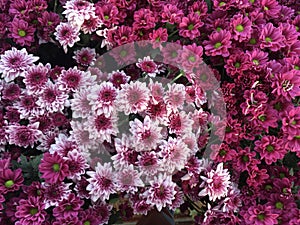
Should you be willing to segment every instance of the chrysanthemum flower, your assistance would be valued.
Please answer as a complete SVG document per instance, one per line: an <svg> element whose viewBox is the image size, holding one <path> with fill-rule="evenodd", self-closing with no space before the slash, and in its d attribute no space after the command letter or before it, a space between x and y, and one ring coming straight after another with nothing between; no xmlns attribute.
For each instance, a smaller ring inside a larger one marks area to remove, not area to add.
<svg viewBox="0 0 300 225"><path fill-rule="evenodd" d="M37 30L38 30L38 37L39 37L44 41L50 41L50 37L53 33L54 32L56 27L60 22L60 18L58 14L53 12L43 11L39 17L37 18L40 25Z"/></svg>
<svg viewBox="0 0 300 225"><path fill-rule="evenodd" d="M45 110L51 113L53 112L62 111L67 104L68 106L68 96L65 89L60 88L58 84L52 84L54 83L48 81L42 91L36 103L44 110Z"/></svg>
<svg viewBox="0 0 300 225"><path fill-rule="evenodd" d="M233 35L232 35L234 39L240 42L246 41L250 39L252 30L251 25L252 25L251 22L248 17L244 17L240 14L238 14L234 16L231 21L231 31Z"/></svg>
<svg viewBox="0 0 300 225"><path fill-rule="evenodd" d="M260 46L263 50L263 48L267 48L275 52L279 50L283 47L284 47L283 40L284 40L283 37L282 32L280 28L275 28L272 23L268 23L262 28L260 38L261 43Z"/></svg>
<svg viewBox="0 0 300 225"><path fill-rule="evenodd" d="M88 179L89 183L88 187L87 185L87 190L90 191L91 198L94 202L98 200L99 199L104 200L102 201L109 199L109 195L116 193L117 185L116 186L115 174L114 174L111 166L110 163L104 163L104 166L99 163L98 163L95 169L95 173L94 171L87 171L87 173L91 178Z"/></svg>
<svg viewBox="0 0 300 225"><path fill-rule="evenodd" d="M17 169L13 171L10 169L2 169L4 170L0 170L0 188L1 194L5 194L9 192L13 192L19 190L21 186L23 183L24 179L22 175L22 169Z"/></svg>
<svg viewBox="0 0 300 225"><path fill-rule="evenodd" d="M82 204L83 206L84 201L82 200L77 196L76 197L74 193L70 193L67 198L63 199L53 210L53 215L56 217L66 217L70 216L74 218L75 217L77 217L78 213L81 209Z"/></svg>
<svg viewBox="0 0 300 225"><path fill-rule="evenodd" d="M130 131L133 135L134 138L135 148L138 151L147 151L156 148L158 143L162 137L161 133L162 127L158 127L158 122L154 121L151 120L149 116L146 116L143 122L137 119L134 120L129 122L130 127Z"/></svg>
<svg viewBox="0 0 300 225"><path fill-rule="evenodd" d="M26 49L18 50L15 48L13 46L11 50L9 50L5 51L5 53L1 55L0 66L0 72L2 75L1 77L7 82L14 80L16 77L20 76L24 76L24 72L26 71L27 67L32 66L34 62L36 62L39 58L27 53Z"/></svg>
<svg viewBox="0 0 300 225"><path fill-rule="evenodd" d="M143 187L144 185L143 181L141 179L141 173L134 169L133 166L134 165L129 165L129 167L125 167L121 168L121 170L117 172L116 179L116 181L118 188L119 191L129 193L133 193L137 192L139 187Z"/></svg>
<svg viewBox="0 0 300 225"><path fill-rule="evenodd" d="M119 11L117 7L113 4L107 3L104 4L95 6L95 13L96 17L100 18L102 22L106 27L110 28L114 26L119 24Z"/></svg>
<svg viewBox="0 0 300 225"><path fill-rule="evenodd" d="M147 107L149 99L150 92L145 83L143 83L139 81L134 81L136 82L131 82L128 84L124 84L117 97L116 104L118 112L119 111L123 111L127 116L131 113L136 113L141 112L147 109Z"/></svg>
<svg viewBox="0 0 300 225"><path fill-rule="evenodd" d="M186 93L185 92L185 87L183 84L179 84L173 83L175 84L168 84L168 90L165 95L164 97L165 103L166 101L168 111L175 112L176 112L181 108L183 107L184 102Z"/></svg>
<svg viewBox="0 0 300 225"><path fill-rule="evenodd" d="M70 187L71 183L61 182L57 182L59 183L48 184L50 183L42 183L42 188L44 189L43 198L44 196L45 208L47 209L52 206L58 206L60 202L64 199L68 197L71 192L71 191Z"/></svg>
<svg viewBox="0 0 300 225"><path fill-rule="evenodd" d="M199 196L203 196L208 195L210 201L216 201L216 199L220 199L222 197L226 196L227 194L230 183L230 175L228 171L228 169L223 169L223 163L218 164L218 165L216 170L212 170L208 172L206 176L200 176L201 178L204 182L204 189L199 192Z"/></svg>
<svg viewBox="0 0 300 225"><path fill-rule="evenodd" d="M70 23L75 27L76 27L80 28L84 21L90 19L90 17L95 15L95 9L93 5L93 4L88 1L84 0L68 0L64 6L63 6L65 9L62 14L65 14L65 16Z"/></svg>
<svg viewBox="0 0 300 225"><path fill-rule="evenodd" d="M202 46L199 46L194 43L191 45L184 45L182 51L180 51L180 56L181 60L180 61L182 66L185 71L191 71L192 73L193 69L194 69L199 67L203 60L202 57L203 53L203 49Z"/></svg>
<svg viewBox="0 0 300 225"><path fill-rule="evenodd" d="M245 223L250 225L251 224L262 225L277 224L277 219L279 215L277 214L272 213L272 211L271 206L266 205L262 205L258 204L259 205L250 206L246 212L242 213L243 215L244 221Z"/></svg>
<svg viewBox="0 0 300 225"><path fill-rule="evenodd" d="M30 46L33 41L34 43L34 35L35 29L34 27L29 25L25 20L19 19L16 16L11 23L9 28L10 34L9 32L9 37L13 38L14 41L18 44L22 46Z"/></svg>
<svg viewBox="0 0 300 225"><path fill-rule="evenodd" d="M80 180L80 176L85 173L85 169L89 168L89 166L85 157L82 152L77 151L79 150L74 149L74 150L68 152L66 157L63 158L65 159L69 169L69 173L68 178L72 179L75 178L77 179L75 180Z"/></svg>
<svg viewBox="0 0 300 225"><path fill-rule="evenodd" d="M84 34L90 34L94 32L100 27L102 26L102 21L98 16L94 16L92 14L88 20L84 20L84 21L81 27L81 32L82 30Z"/></svg>
<svg viewBox="0 0 300 225"><path fill-rule="evenodd" d="M162 162L163 168L166 173L171 173L177 170L179 171L183 169L187 161L191 151L185 143L179 138L175 138L169 137L167 142L163 140L161 145L160 146L161 151L159 152L159 156L162 157Z"/></svg>
<svg viewBox="0 0 300 225"><path fill-rule="evenodd" d="M137 157L138 161L137 163L139 167L140 171L142 171L145 175L150 177L154 175L158 174L159 171L162 171L162 160L160 159L158 154L152 151L147 151L149 152L143 152Z"/></svg>
<svg viewBox="0 0 300 225"><path fill-rule="evenodd" d="M209 40L204 41L203 43L205 46L206 54L210 56L215 56L220 55L224 57L228 57L229 55L229 50L231 43L230 38L231 40L231 35L229 31L223 30L222 30L218 32L216 31L209 35Z"/></svg>
<svg viewBox="0 0 300 225"><path fill-rule="evenodd" d="M200 33L199 28L203 26L204 24L198 15L199 14L191 13L186 16L188 17L183 17L179 25L179 34L180 36L190 38L188 39L192 40L200 36Z"/></svg>
<svg viewBox="0 0 300 225"><path fill-rule="evenodd" d="M173 133L179 136L183 136L184 134L188 134L192 132L192 130L193 120L183 111L179 112L181 113L174 113L170 114L168 118L169 118L168 127L170 133Z"/></svg>
<svg viewBox="0 0 300 225"><path fill-rule="evenodd" d="M108 117L110 116L115 109L116 99L118 94L118 90L115 88L111 82L103 82L99 85L96 85L91 88L91 92L88 96L88 98L90 102L91 108L93 112L98 115L103 114Z"/></svg>
<svg viewBox="0 0 300 225"><path fill-rule="evenodd" d="M150 58L150 56L147 56L142 59L138 59L138 63L136 63L136 66L142 70L144 72L150 77L154 77L161 72L162 72L161 66L154 62L153 59Z"/></svg>
<svg viewBox="0 0 300 225"><path fill-rule="evenodd" d="M16 209L17 209L15 215L18 220L15 224L18 225L40 224L45 221L45 220L47 213L45 210L45 203L41 202L39 198L28 196L28 199L21 199Z"/></svg>
<svg viewBox="0 0 300 225"><path fill-rule="evenodd" d="M175 199L176 191L175 189L176 185L172 180L171 177L164 174L160 174L156 177L154 177L154 179L150 181L150 188L143 193L143 196L147 198L146 203L147 203L157 208L158 212L159 211L163 210L161 209L168 206L168 205L172 205L172 201Z"/></svg>
<svg viewBox="0 0 300 225"><path fill-rule="evenodd" d="M74 27L69 23L62 23L62 22L55 28L56 32L53 34L57 37L56 38L62 46L65 53L67 53L67 47L73 47L73 46L76 42L80 40L79 33L79 29L75 27Z"/></svg>
<svg viewBox="0 0 300 225"><path fill-rule="evenodd" d="M51 184L57 183L62 181L68 176L69 172L69 170L67 162L56 152L53 154L47 153L44 154L44 155L39 166L39 170L42 174L42 176L41 177L45 179L45 181Z"/></svg>
<svg viewBox="0 0 300 225"><path fill-rule="evenodd" d="M134 12L134 17L133 28L134 30L138 30L143 29L148 30L155 27L155 23L157 19L153 14L153 13L150 9L142 8Z"/></svg>
<svg viewBox="0 0 300 225"><path fill-rule="evenodd" d="M179 24L181 22L181 18L184 16L184 12L183 14L182 10L178 9L176 5L171 4L167 4L162 7L164 7L162 11L161 18L162 16L162 22L167 22L171 24L175 24L173 23Z"/></svg>
<svg viewBox="0 0 300 225"><path fill-rule="evenodd" d="M273 0L261 0L260 3L260 5L264 14L267 19L277 18L280 12L281 7L278 2L279 1Z"/></svg>
<svg viewBox="0 0 300 225"><path fill-rule="evenodd" d="M116 70L118 71L114 71L108 74L109 81L117 88L120 89L122 85L123 84L127 83L130 79L130 75L129 77L124 71L122 71Z"/></svg>
<svg viewBox="0 0 300 225"><path fill-rule="evenodd" d="M278 138L274 136L263 136L261 140L259 140L255 141L255 145L256 145L254 149L258 152L260 153L261 158L264 158L267 165L270 165L278 160L283 159L283 158L287 152L287 150L285 149L283 140Z"/></svg>
<svg viewBox="0 0 300 225"><path fill-rule="evenodd" d="M42 132L38 129L39 124L37 123L33 123L35 124L29 124L28 126L20 125L11 125L7 127L7 133L9 137L8 140L9 140L9 144L14 144L18 146L25 147L25 148L29 146L33 147L36 142L38 141L41 136Z"/></svg>
<svg viewBox="0 0 300 225"><path fill-rule="evenodd" d="M90 89L86 89L82 88L81 89L76 91L73 96L73 99L70 100L72 111L72 117L77 118L86 118L90 115L91 111L91 107L90 102L88 98L88 96L90 93L91 92Z"/></svg>
<svg viewBox="0 0 300 225"><path fill-rule="evenodd" d="M83 66L89 66L93 65L93 64L96 59L96 54L95 50L87 47L85 48L83 48L74 52L74 56L73 57L76 61L79 64Z"/></svg>
<svg viewBox="0 0 300 225"><path fill-rule="evenodd" d="M111 137L112 135L116 135L119 131L117 125L118 118L115 112L114 112L108 117L106 117L105 114L94 115L89 117L88 120L89 125L90 129L90 138L94 140L94 139L101 143L102 142L106 141L111 142Z"/></svg>
<svg viewBox="0 0 300 225"><path fill-rule="evenodd" d="M4 88L2 92L2 98L6 100L13 101L17 100L20 97L21 91L20 87L17 84L13 83L8 83L8 84L4 86Z"/></svg>
<svg viewBox="0 0 300 225"><path fill-rule="evenodd" d="M153 45L151 46L154 48L155 48L159 47L161 43L166 42L168 40L168 36L167 29L163 28L159 27L161 28L157 28L159 29L153 31L153 32L149 34L149 38L151 39Z"/></svg>
<svg viewBox="0 0 300 225"><path fill-rule="evenodd" d="M26 71L24 75L25 77L23 81L25 84L28 91L28 93L40 93L45 86L47 81L48 81L48 73L50 72L51 66L50 64L46 64L45 67L43 64L39 63L38 65L34 65L29 67Z"/></svg>

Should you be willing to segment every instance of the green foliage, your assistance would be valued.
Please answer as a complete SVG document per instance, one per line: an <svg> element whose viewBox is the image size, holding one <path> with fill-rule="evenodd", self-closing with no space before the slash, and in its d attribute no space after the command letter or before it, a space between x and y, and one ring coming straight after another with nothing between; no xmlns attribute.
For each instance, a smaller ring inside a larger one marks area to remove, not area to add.
<svg viewBox="0 0 300 225"><path fill-rule="evenodd" d="M21 168L22 170L23 175L24 179L24 183L25 185L29 185L34 181L40 181L39 165L42 157L44 156L42 154L37 156L31 156L28 160L26 156L22 155L20 157L20 162L14 161L12 161L12 162L14 169Z"/></svg>

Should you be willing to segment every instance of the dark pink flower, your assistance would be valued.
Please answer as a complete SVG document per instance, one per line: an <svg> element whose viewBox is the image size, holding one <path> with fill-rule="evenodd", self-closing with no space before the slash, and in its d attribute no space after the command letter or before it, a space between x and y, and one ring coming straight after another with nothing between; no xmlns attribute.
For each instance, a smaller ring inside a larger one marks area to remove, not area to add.
<svg viewBox="0 0 300 225"><path fill-rule="evenodd" d="M62 181L68 176L69 172L68 164L67 164L66 160L65 160L55 152L54 154L46 153L44 155L39 166L39 169L42 174L42 178L44 178L46 182L50 183L51 184L57 183Z"/></svg>
<svg viewBox="0 0 300 225"><path fill-rule="evenodd" d="M246 224L253 225L253 224L258 225L266 225L277 224L277 220L278 214L276 214L272 213L271 206L263 205L259 205L261 204L249 207L247 211L243 213L244 221Z"/></svg>
<svg viewBox="0 0 300 225"><path fill-rule="evenodd" d="M267 48L275 52L279 50L283 47L284 47L283 40L284 40L283 37L282 32L280 28L275 28L272 23L268 23L262 28L260 38L260 42L261 42L260 46L262 49Z"/></svg>
<svg viewBox="0 0 300 225"><path fill-rule="evenodd" d="M18 99L19 99L21 93L21 89L20 88L17 84L13 83L8 83L10 84L7 84L4 88L2 92L2 98L10 101L14 101Z"/></svg>
<svg viewBox="0 0 300 225"><path fill-rule="evenodd" d="M34 43L34 36L35 28L32 26L31 26L25 21L21 19L19 19L15 17L11 23L9 29L10 32L9 37L13 38L14 41L18 44L22 46L30 46L33 41Z"/></svg>
<svg viewBox="0 0 300 225"><path fill-rule="evenodd" d="M168 39L168 34L167 29L163 28L159 27L161 28L157 28L159 29L153 31L153 32L149 34L149 38L150 38L153 44L153 46L151 47L155 48L159 46L162 42L166 42Z"/></svg>
<svg viewBox="0 0 300 225"><path fill-rule="evenodd" d="M278 2L279 1L273 0L261 0L261 2L260 2L262 10L264 14L267 19L273 19L277 18L277 17L280 12L281 7L280 6Z"/></svg>
<svg viewBox="0 0 300 225"><path fill-rule="evenodd" d="M231 30L233 39L234 39L240 42L248 41L250 39L252 30L251 23L251 22L248 17L244 17L243 15L239 14L233 17L231 21Z"/></svg>
<svg viewBox="0 0 300 225"><path fill-rule="evenodd" d="M2 194L5 194L9 192L13 192L19 190L21 186L23 183L24 179L22 175L22 171L21 169L17 169L13 171L10 169L2 169L4 170L0 170L0 190Z"/></svg>
<svg viewBox="0 0 300 225"><path fill-rule="evenodd" d="M250 67L251 66L249 56L243 52L241 52L237 51L229 56L229 57L226 61L225 67L227 72L230 77L233 77L237 75L242 75L244 71L248 70Z"/></svg>
<svg viewBox="0 0 300 225"><path fill-rule="evenodd" d="M163 10L161 15L162 19L162 22L167 22L171 24L177 23L178 25L181 21L181 19L184 15L182 11L183 10L179 10L176 5L171 4L167 4L163 6Z"/></svg>
<svg viewBox="0 0 300 225"><path fill-rule="evenodd" d="M135 30L139 30L143 29L148 30L155 27L155 23L157 20L154 16L152 11L148 9L143 8L134 12L134 16L133 29Z"/></svg>
<svg viewBox="0 0 300 225"><path fill-rule="evenodd" d="M61 201L58 206L53 209L53 215L58 218L61 217L77 217L78 213L81 209L82 204L83 206L84 201L82 200L77 196L74 195L76 194L70 193L69 196Z"/></svg>
<svg viewBox="0 0 300 225"><path fill-rule="evenodd" d="M84 48L83 48L74 52L74 56L73 57L76 61L79 64L83 66L89 66L93 65L93 64L96 59L96 54L95 50L88 47Z"/></svg>
<svg viewBox="0 0 300 225"><path fill-rule="evenodd" d="M109 28L114 27L114 26L119 24L119 20L118 16L119 12L118 8L113 4L108 3L100 6L101 5L96 5L95 10L95 15L100 18L102 23L107 27Z"/></svg>
<svg viewBox="0 0 300 225"><path fill-rule="evenodd" d="M204 24L201 20L198 14L192 13L194 14L188 14L188 16L187 17L183 17L179 25L179 35L183 36L181 37L186 37L192 40L200 36L200 33L199 28L203 26Z"/></svg>
<svg viewBox="0 0 300 225"><path fill-rule="evenodd" d="M136 36L133 31L132 27L128 26L121 26L115 29L108 30L107 36L107 40L115 46L115 45L119 46L135 41L137 37Z"/></svg>
<svg viewBox="0 0 300 225"><path fill-rule="evenodd" d="M40 201L40 199L35 197L29 196L28 199L20 199L19 204L16 209L17 209L15 215L18 219L18 221L14 224L19 225L20 225L41 224L45 219L47 213L45 210L45 205L44 203Z"/></svg>
<svg viewBox="0 0 300 225"><path fill-rule="evenodd" d="M205 46L206 54L210 56L214 56L221 55L224 57L228 57L229 55L229 50L231 43L230 38L231 40L231 35L229 31L223 30L222 30L218 32L216 31L209 35L209 40L204 41L203 43Z"/></svg>

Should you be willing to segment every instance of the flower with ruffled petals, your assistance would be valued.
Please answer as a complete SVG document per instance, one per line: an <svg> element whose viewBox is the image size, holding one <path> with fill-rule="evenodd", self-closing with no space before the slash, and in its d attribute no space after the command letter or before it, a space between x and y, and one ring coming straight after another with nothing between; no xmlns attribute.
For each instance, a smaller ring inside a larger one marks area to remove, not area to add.
<svg viewBox="0 0 300 225"><path fill-rule="evenodd" d="M229 52L228 49L230 48L231 40L230 42L231 36L230 32L225 30L222 30L218 32L217 31L213 32L209 37L209 40L204 41L203 43L205 46L206 54L210 56L215 56L220 55L224 57L228 57L229 56Z"/></svg>
<svg viewBox="0 0 300 225"><path fill-rule="evenodd" d="M271 206L263 205L257 204L259 205L256 205L249 207L247 211L243 213L244 221L246 224L253 225L253 224L260 225L264 225L277 224L277 217L280 215L272 213Z"/></svg>
<svg viewBox="0 0 300 225"><path fill-rule="evenodd" d="M251 22L248 17L244 17L240 14L236 15L235 15L231 21L232 30L233 36L234 39L239 41L240 42L246 41L250 39L252 30L251 26Z"/></svg>
<svg viewBox="0 0 300 225"><path fill-rule="evenodd" d="M17 209L15 215L18 219L18 221L14 224L19 225L40 224L45 221L45 220L47 213L45 210L45 205L44 203L40 201L40 199L35 197L29 196L28 199L20 199L19 204L16 209Z"/></svg>
<svg viewBox="0 0 300 225"><path fill-rule="evenodd" d="M218 164L218 165L216 170L212 170L208 172L206 176L201 176L201 178L204 182L204 188L201 192L200 190L199 196L203 196L208 195L210 200L215 202L217 198L218 199L227 195L229 186L230 184L230 175L228 169L223 169L223 163Z"/></svg>
<svg viewBox="0 0 300 225"><path fill-rule="evenodd" d="M18 44L22 46L30 46L33 41L34 43L34 35L35 29L34 27L29 25L25 20L19 19L16 16L11 23L9 28L10 32L11 32L9 36Z"/></svg>
<svg viewBox="0 0 300 225"><path fill-rule="evenodd" d="M104 163L104 166L99 163L98 163L95 169L95 171L88 171L87 174L92 178L88 178L89 184L86 189L91 192L90 193L92 201L97 201L98 199L105 200L109 199L109 195L116 193L117 186L114 173L113 172L110 163Z"/></svg>
<svg viewBox="0 0 300 225"><path fill-rule="evenodd" d="M22 175L22 171L21 169L17 169L13 171L10 169L2 169L4 170L0 170L0 188L1 194L5 194L9 192L13 192L19 190L21 186L23 183L24 179Z"/></svg>
<svg viewBox="0 0 300 225"><path fill-rule="evenodd" d="M59 205L54 208L53 211L53 215L56 217L66 217L70 216L73 217L77 217L78 213L81 209L81 207L83 204L85 202L78 197L74 195L76 194L71 193L68 197L59 202Z"/></svg>
<svg viewBox="0 0 300 225"><path fill-rule="evenodd" d="M272 23L267 23L263 28L261 32L260 39L261 43L260 46L263 50L263 48L267 48L275 52L279 50L280 50L280 48L284 47L283 40L282 32L280 28L275 28Z"/></svg>
<svg viewBox="0 0 300 225"><path fill-rule="evenodd" d="M51 184L60 182L64 180L68 175L69 174L69 170L68 165L65 159L64 159L55 152L54 154L46 153L44 155L39 166L39 169L42 174L42 176L41 177L45 179L45 181Z"/></svg>
<svg viewBox="0 0 300 225"><path fill-rule="evenodd" d="M80 40L79 33L79 29L75 27L74 27L69 23L61 23L55 28L56 32L53 34L57 37L56 38L62 46L65 53L67 53L67 47L73 47L74 44Z"/></svg>
<svg viewBox="0 0 300 225"><path fill-rule="evenodd" d="M7 50L2 56L1 54L0 67L0 72L2 75L1 77L7 82L14 80L16 77L20 76L24 76L24 72L26 71L27 67L32 66L34 62L35 62L40 58L27 53L26 49L18 50L17 49L13 47L11 50Z"/></svg>
<svg viewBox="0 0 300 225"><path fill-rule="evenodd" d="M141 179L141 173L140 173L132 167L134 166L132 165L128 166L130 167L124 167L119 171L118 172L116 176L116 180L118 188L121 192L132 193L134 193L138 191L138 187L143 187L144 185L143 181Z"/></svg>
<svg viewBox="0 0 300 225"><path fill-rule="evenodd" d="M147 198L146 203L147 203L157 208L158 211L161 211L163 207L165 207L168 205L172 205L172 201L175 199L176 191L175 189L176 185L171 179L171 177L166 175L167 174L160 174L156 177L154 177L154 179L150 181L150 188L143 193L143 197L144 196Z"/></svg>
<svg viewBox="0 0 300 225"><path fill-rule="evenodd" d="M74 52L74 56L73 57L76 61L79 64L83 66L89 66L93 65L93 64L96 59L96 54L95 50L87 47L85 48L83 48Z"/></svg>
<svg viewBox="0 0 300 225"><path fill-rule="evenodd" d="M179 35L183 36L181 37L186 37L192 40L200 36L200 33L199 28L203 26L205 24L199 19L201 18L197 15L199 14L191 13L193 14L189 14L187 17L183 17L180 24L179 25Z"/></svg>

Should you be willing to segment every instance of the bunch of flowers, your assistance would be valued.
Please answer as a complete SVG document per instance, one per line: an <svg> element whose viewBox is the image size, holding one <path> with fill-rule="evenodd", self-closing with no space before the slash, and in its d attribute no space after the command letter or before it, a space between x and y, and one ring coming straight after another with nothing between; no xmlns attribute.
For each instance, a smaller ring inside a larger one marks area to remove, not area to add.
<svg viewBox="0 0 300 225"><path fill-rule="evenodd" d="M18 1L2 0L0 4L0 103L0 224L85 224L111 224L129 219L134 215L146 215L153 210L160 211L165 208L193 217L195 224L249 224L268 225L272 224L295 225L300 223L300 170L300 40L300 6L297 0L189 0L185 1L137 0L104 0L98 1L76 0L22 0Z"/></svg>

